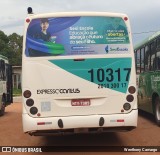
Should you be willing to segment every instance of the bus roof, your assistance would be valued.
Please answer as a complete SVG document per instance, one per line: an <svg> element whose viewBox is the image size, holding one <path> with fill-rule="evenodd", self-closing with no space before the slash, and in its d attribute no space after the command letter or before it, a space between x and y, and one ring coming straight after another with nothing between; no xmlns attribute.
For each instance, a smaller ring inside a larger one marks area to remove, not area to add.
<svg viewBox="0 0 160 155"><path fill-rule="evenodd" d="M135 45L134 49L136 50L140 48L141 47L142 47L146 44L150 42L154 39L160 35L160 31L157 31L157 32L148 37L141 42Z"/></svg>
<svg viewBox="0 0 160 155"><path fill-rule="evenodd" d="M78 12L57 12L51 13L35 14L28 14L28 17L36 18L40 18L41 16L41 18L46 17L54 17L52 16L57 17L62 17L77 16L110 16L117 17L117 16L121 17L128 16L124 13L120 13L108 12L80 12L76 11Z"/></svg>

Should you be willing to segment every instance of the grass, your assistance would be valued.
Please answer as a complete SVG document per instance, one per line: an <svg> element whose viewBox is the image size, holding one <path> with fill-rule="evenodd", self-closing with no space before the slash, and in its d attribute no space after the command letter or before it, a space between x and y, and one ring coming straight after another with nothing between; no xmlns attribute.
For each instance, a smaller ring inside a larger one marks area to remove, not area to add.
<svg viewBox="0 0 160 155"><path fill-rule="evenodd" d="M23 90L19 89L14 88L13 91L13 96L21 96L22 95L22 91Z"/></svg>

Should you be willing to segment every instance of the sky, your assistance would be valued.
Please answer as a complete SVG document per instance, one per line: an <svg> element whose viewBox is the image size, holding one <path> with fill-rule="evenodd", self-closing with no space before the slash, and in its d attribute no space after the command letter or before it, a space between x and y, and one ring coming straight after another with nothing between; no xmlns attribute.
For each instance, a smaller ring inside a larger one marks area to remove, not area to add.
<svg viewBox="0 0 160 155"><path fill-rule="evenodd" d="M27 15L27 8L32 7L35 14L43 13L62 12L90 11L103 12L109 12L124 13L128 15L130 20L132 34L133 44L135 45L143 40L147 37L160 30L160 0L0 0L0 7L1 5L0 14L0 30L4 32L7 35L14 33L21 35L23 35L24 26L24 22Z"/></svg>

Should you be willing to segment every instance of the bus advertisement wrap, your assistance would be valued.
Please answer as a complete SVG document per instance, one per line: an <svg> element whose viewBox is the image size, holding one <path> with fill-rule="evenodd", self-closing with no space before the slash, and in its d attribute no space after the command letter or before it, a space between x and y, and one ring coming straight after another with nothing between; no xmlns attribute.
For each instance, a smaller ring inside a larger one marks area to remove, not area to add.
<svg viewBox="0 0 160 155"><path fill-rule="evenodd" d="M123 19L119 17L91 17L85 16L83 17L66 17L46 18L42 18L34 19L31 21L27 31L26 47L28 47L25 52L26 56L35 57L43 56L64 55L69 55L104 54L125 54L130 52L129 46L130 40L129 42L128 31ZM45 35L42 32L45 27L46 30Z"/></svg>

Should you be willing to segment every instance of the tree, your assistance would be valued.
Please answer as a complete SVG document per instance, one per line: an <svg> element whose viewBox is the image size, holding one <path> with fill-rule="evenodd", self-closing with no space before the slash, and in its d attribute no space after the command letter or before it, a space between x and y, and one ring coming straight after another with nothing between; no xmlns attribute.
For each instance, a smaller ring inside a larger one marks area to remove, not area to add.
<svg viewBox="0 0 160 155"><path fill-rule="evenodd" d="M14 65L21 65L22 57L22 47L23 37L15 33L12 33L14 34L8 36L9 41L8 44L9 50L10 48L12 52L12 56L13 56L11 60L11 63Z"/></svg>
<svg viewBox="0 0 160 155"><path fill-rule="evenodd" d="M10 64L15 65L21 65L22 55L22 43L23 37L15 33L12 33L14 34L8 36L2 31L0 31L0 54L6 56L9 60Z"/></svg>
<svg viewBox="0 0 160 155"><path fill-rule="evenodd" d="M6 49L8 47L7 45L9 41L9 40L7 36L8 35L5 35L3 31L0 31L0 52L1 54L5 52L3 52L5 48Z"/></svg>

